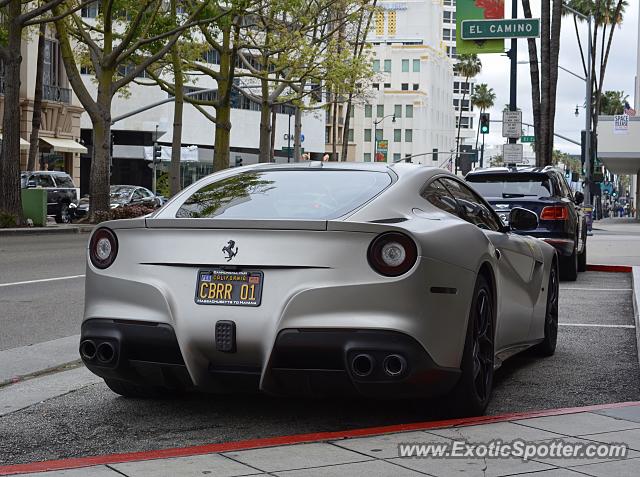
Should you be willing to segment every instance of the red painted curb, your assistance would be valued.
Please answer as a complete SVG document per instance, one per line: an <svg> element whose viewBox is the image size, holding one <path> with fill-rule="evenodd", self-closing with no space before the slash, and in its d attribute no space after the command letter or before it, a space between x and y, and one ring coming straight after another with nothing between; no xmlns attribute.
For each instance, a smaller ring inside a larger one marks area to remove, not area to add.
<svg viewBox="0 0 640 477"><path fill-rule="evenodd" d="M632 273L632 266L610 265L587 265L587 270L590 271L608 272L613 273Z"/></svg>
<svg viewBox="0 0 640 477"><path fill-rule="evenodd" d="M495 416L483 416L426 422L414 423L341 431L325 432L273 437L223 443L135 452L130 453L112 454L4 466L0 466L0 476L71 469L100 465L189 456L286 445L369 436L401 432L499 422L537 417L561 415L632 406L640 406L640 401L555 409L518 413L513 413Z"/></svg>

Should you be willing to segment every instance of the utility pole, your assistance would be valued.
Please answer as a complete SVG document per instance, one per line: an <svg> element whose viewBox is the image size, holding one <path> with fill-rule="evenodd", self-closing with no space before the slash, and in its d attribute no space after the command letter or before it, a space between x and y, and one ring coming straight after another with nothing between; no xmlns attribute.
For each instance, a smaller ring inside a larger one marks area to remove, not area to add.
<svg viewBox="0 0 640 477"><path fill-rule="evenodd" d="M511 61L510 66L510 102L509 107L510 111L517 111L517 42L517 38L511 38L511 47L509 53L509 57ZM512 19L517 19L518 15L518 0L512 0ZM509 138L507 143L513 144L517 143L517 138Z"/></svg>

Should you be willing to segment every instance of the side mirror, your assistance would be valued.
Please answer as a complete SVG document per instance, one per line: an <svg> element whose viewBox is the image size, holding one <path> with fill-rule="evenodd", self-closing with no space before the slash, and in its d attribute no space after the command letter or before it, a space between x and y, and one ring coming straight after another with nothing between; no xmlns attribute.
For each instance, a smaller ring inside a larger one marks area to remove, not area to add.
<svg viewBox="0 0 640 477"><path fill-rule="evenodd" d="M574 194L574 201L576 205L579 205L583 203L584 199L584 195L582 192L578 191L577 190Z"/></svg>
<svg viewBox="0 0 640 477"><path fill-rule="evenodd" d="M538 227L538 218L537 214L527 209L522 208L518 207L514 207L510 212L509 223L511 230L522 231L533 230Z"/></svg>

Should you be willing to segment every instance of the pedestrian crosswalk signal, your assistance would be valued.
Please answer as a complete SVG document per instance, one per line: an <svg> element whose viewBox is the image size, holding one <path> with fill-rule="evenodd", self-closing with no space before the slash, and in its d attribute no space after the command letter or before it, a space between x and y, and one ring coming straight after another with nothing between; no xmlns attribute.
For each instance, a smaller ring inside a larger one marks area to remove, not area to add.
<svg viewBox="0 0 640 477"><path fill-rule="evenodd" d="M481 113L480 116L480 132L483 134L488 134L490 130L490 114L488 113Z"/></svg>

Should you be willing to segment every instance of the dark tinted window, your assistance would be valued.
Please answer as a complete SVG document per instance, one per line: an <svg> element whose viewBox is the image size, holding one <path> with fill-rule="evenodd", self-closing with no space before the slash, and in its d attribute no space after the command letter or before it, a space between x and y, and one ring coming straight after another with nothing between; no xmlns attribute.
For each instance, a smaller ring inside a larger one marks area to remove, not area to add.
<svg viewBox="0 0 640 477"><path fill-rule="evenodd" d="M110 191L110 195L112 199L128 199L132 193L134 188L130 186L111 186Z"/></svg>
<svg viewBox="0 0 640 477"><path fill-rule="evenodd" d="M550 178L545 174L505 173L500 174L472 174L467 176L466 179L476 191L484 197L491 198L500 198L504 199L508 198L529 197L549 197L554 194L554 190Z"/></svg>
<svg viewBox="0 0 640 477"><path fill-rule="evenodd" d="M433 180L422 192L422 197L438 208L446 212L457 215L457 204L454 198L439 180Z"/></svg>
<svg viewBox="0 0 640 477"><path fill-rule="evenodd" d="M75 188L75 186L70 176L66 175L56 175L55 177L55 181L57 185L57 187L64 188Z"/></svg>
<svg viewBox="0 0 640 477"><path fill-rule="evenodd" d="M248 172L240 173L205 186L188 198L177 212L176 217L183 218L214 218L269 219L320 219L325 220L339 217L355 209L374 197L392 183L391 177L385 172L366 171L330 170L281 170Z"/></svg>
<svg viewBox="0 0 640 477"><path fill-rule="evenodd" d="M39 174L31 177L33 178L29 180L35 180L36 184L36 187L51 188L55 187L55 185L51 176L49 175L41 175Z"/></svg>
<svg viewBox="0 0 640 477"><path fill-rule="evenodd" d="M441 180L456 200L458 204L458 215L463 219L483 229L496 230L500 230L500 224L494 213L487 207L479 196L469 188L463 184L455 180L447 178L442 178Z"/></svg>

